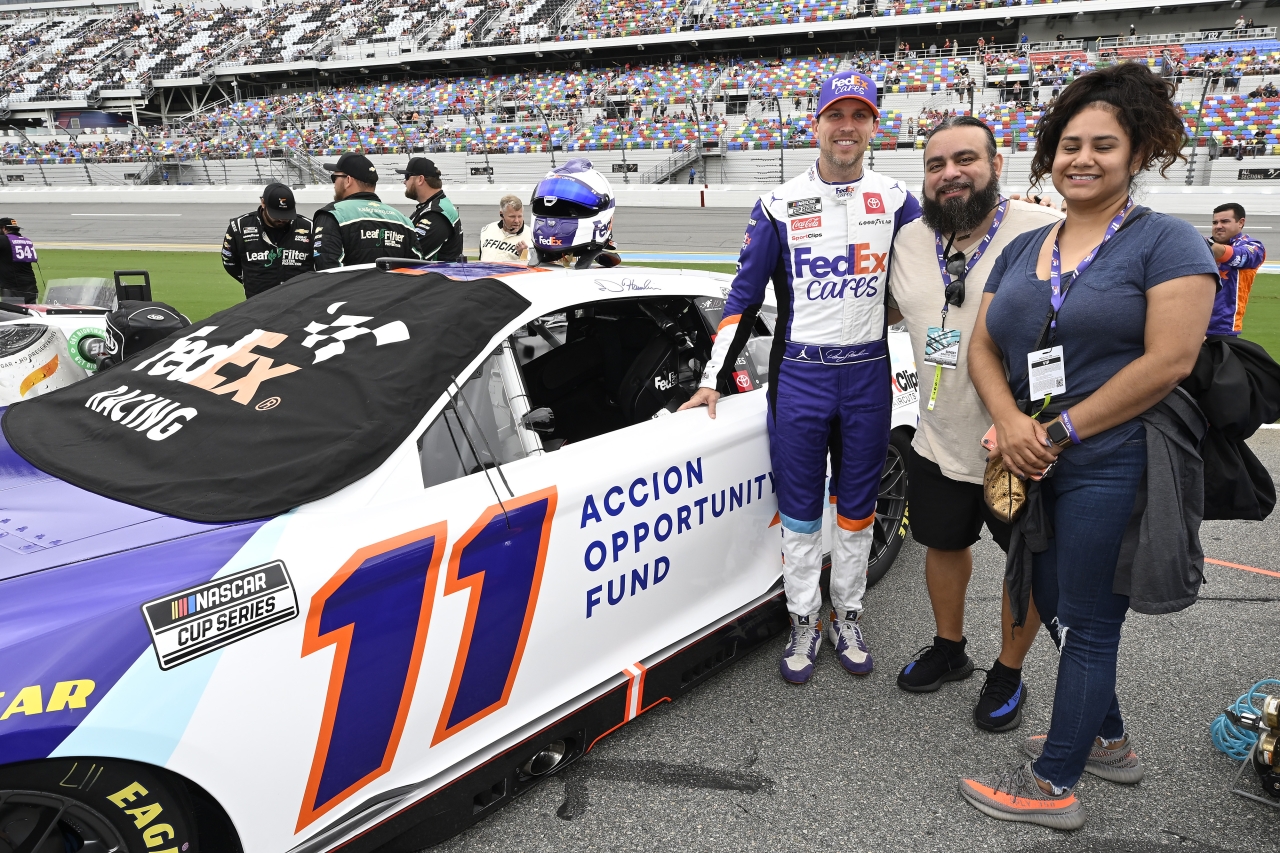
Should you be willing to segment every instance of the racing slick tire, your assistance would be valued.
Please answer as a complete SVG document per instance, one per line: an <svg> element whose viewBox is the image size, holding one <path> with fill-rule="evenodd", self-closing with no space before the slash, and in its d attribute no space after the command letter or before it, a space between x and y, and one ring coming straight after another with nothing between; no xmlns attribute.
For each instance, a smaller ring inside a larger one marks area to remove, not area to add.
<svg viewBox="0 0 1280 853"><path fill-rule="evenodd" d="M192 800L182 782L143 764L109 759L64 758L0 766L0 852L61 853L78 850L128 853L200 853Z"/></svg>
<svg viewBox="0 0 1280 853"><path fill-rule="evenodd" d="M876 519L873 526L873 542L868 564L868 586L873 586L881 580L892 566L902 547L909 529L909 518L906 498L907 476L906 462L914 433L909 428L900 427L892 431L876 507Z"/></svg>

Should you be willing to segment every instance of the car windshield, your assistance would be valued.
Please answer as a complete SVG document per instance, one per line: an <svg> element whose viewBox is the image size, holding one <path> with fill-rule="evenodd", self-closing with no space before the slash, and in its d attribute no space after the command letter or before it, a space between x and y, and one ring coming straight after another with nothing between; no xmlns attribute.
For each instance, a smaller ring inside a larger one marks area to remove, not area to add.
<svg viewBox="0 0 1280 853"><path fill-rule="evenodd" d="M114 310L116 306L116 293L114 285L110 279L97 277L82 277L76 278L50 279L38 297L41 304L92 307Z"/></svg>

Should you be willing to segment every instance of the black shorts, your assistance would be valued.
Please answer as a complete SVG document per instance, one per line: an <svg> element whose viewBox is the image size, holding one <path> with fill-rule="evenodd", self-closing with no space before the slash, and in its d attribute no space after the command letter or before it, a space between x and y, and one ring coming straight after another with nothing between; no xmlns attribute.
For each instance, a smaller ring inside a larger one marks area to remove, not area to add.
<svg viewBox="0 0 1280 853"><path fill-rule="evenodd" d="M923 457L912 447L907 458L908 474L907 494L911 533L915 540L925 546L945 550L963 550L979 540L984 522L995 540L1007 553L1012 526L997 519L985 503L982 485L959 481L947 477L936 463Z"/></svg>

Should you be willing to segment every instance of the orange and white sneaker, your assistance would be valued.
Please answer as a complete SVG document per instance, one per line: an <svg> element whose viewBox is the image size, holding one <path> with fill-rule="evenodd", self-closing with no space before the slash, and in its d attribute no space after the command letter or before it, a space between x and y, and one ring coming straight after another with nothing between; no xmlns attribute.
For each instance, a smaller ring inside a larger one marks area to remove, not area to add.
<svg viewBox="0 0 1280 853"><path fill-rule="evenodd" d="M1085 820L1083 807L1070 790L1052 793L1044 791L1039 784L1032 768L1032 762L1028 762L1003 771L994 779L961 779L959 785L961 795L973 806L988 816L1001 820L1032 823L1054 829L1071 831L1083 827Z"/></svg>

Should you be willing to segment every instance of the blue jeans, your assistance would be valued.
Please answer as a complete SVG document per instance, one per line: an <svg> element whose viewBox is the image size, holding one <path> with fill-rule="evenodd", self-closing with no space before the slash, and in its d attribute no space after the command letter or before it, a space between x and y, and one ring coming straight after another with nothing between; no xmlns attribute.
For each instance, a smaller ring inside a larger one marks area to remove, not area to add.
<svg viewBox="0 0 1280 853"><path fill-rule="evenodd" d="M1042 486L1046 508L1055 527L1048 550L1033 557L1033 595L1041 617L1059 648L1060 660L1050 729L1042 756L1034 764L1038 776L1060 787L1073 787L1081 776L1095 738L1116 739L1125 733L1115 690L1118 646L1130 599L1111 592L1121 543L1146 466L1145 436L1142 432L1104 460L1086 465L1072 464L1069 451Z"/></svg>

